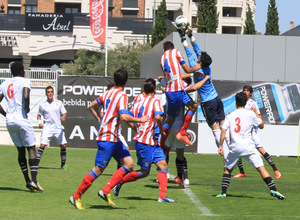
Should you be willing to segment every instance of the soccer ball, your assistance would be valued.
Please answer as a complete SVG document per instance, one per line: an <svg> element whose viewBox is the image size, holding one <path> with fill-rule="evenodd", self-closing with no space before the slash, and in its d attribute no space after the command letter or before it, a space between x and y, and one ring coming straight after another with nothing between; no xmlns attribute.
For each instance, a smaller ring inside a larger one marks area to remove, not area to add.
<svg viewBox="0 0 300 220"><path fill-rule="evenodd" d="M175 20L175 24L177 28L179 28L186 27L188 23L188 20L186 16L182 15L178 16Z"/></svg>

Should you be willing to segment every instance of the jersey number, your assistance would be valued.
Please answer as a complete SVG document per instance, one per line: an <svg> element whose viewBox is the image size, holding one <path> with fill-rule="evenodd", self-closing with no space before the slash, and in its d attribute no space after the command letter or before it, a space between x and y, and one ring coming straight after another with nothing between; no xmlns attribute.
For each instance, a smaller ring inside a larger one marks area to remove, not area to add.
<svg viewBox="0 0 300 220"><path fill-rule="evenodd" d="M14 92L12 88L13 86L13 84L10 84L8 87L7 92L7 96L8 94L9 99L12 99L14 95Z"/></svg>
<svg viewBox="0 0 300 220"><path fill-rule="evenodd" d="M106 101L105 109L108 109L108 105L109 105L111 101L112 100L108 99Z"/></svg>
<svg viewBox="0 0 300 220"><path fill-rule="evenodd" d="M235 119L235 127L234 132L239 133L241 130L240 122L240 118L238 117L236 118Z"/></svg>
<svg viewBox="0 0 300 220"><path fill-rule="evenodd" d="M143 116L144 110L144 106L143 106L139 109L138 118L141 118Z"/></svg>

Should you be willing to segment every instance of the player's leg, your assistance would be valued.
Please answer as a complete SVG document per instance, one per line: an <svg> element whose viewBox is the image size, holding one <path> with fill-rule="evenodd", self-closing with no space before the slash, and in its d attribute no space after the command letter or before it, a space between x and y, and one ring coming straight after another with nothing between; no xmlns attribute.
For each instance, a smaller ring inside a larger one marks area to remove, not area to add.
<svg viewBox="0 0 300 220"><path fill-rule="evenodd" d="M260 174L262 178L269 188L270 190L270 195L279 199L284 200L285 198L281 193L277 191L276 186L273 180L268 172L265 168L262 160L259 154L252 154L244 158L254 166Z"/></svg>
<svg viewBox="0 0 300 220"><path fill-rule="evenodd" d="M229 153L227 157L226 164L225 162L224 168L225 170L222 177L222 183L221 187L222 189L222 193L216 196L217 197L222 198L226 198L227 190L229 186L231 179L231 174L233 169L239 158L239 155L231 153Z"/></svg>
<svg viewBox="0 0 300 220"><path fill-rule="evenodd" d="M124 137L121 133L119 129L118 135L119 139L122 143L127 149L129 152L129 147ZM120 160L117 160L117 169L121 168L123 164L123 160L122 159L118 159Z"/></svg>
<svg viewBox="0 0 300 220"><path fill-rule="evenodd" d="M263 147L259 147L257 148L259 151L263 156L272 168L276 176L276 179L280 179L281 178L281 174L279 170L277 168L271 156L267 153Z"/></svg>
<svg viewBox="0 0 300 220"><path fill-rule="evenodd" d="M36 150L35 146L30 146L32 147L27 147L28 155L29 153L29 158L28 162L30 167L30 169L32 180L35 183L36 187L35 189L38 191L42 191L44 190L39 184L37 180L38 171L38 167L39 161L36 157Z"/></svg>
<svg viewBox="0 0 300 220"><path fill-rule="evenodd" d="M185 164L184 157L184 151L185 143L183 142L177 141L176 143L175 141L176 151L176 160L175 162L177 171L177 175L174 180L179 186L181 188L185 188L184 183L184 177L183 179L184 173L184 162Z"/></svg>
<svg viewBox="0 0 300 220"><path fill-rule="evenodd" d="M38 149L37 154L37 158L40 164L40 161L42 157L45 150L46 146L48 146L52 137L52 133L51 133L44 128L43 128L40 139L40 147Z"/></svg>
<svg viewBox="0 0 300 220"><path fill-rule="evenodd" d="M245 172L243 167L242 158L240 158L237 163L238 169L239 169L239 173L238 173L234 176L232 177L236 178L245 177L245 175L246 177Z"/></svg>
<svg viewBox="0 0 300 220"><path fill-rule="evenodd" d="M30 178L28 174L28 169L26 156L26 152L25 147L16 147L18 151L18 162L21 169L24 177L25 179L26 184L31 182Z"/></svg>
<svg viewBox="0 0 300 220"><path fill-rule="evenodd" d="M61 129L59 133L55 134L55 138L57 143L60 147L61 151L60 149L61 165L61 169L66 170L68 170L66 166L67 152L67 144L66 146L67 142L65 136L65 135L62 129Z"/></svg>
<svg viewBox="0 0 300 220"><path fill-rule="evenodd" d="M165 158L164 154L162 150L159 146L155 146L154 148L153 155L153 161L159 168L158 174L157 177L159 184L159 195L158 202L178 202L172 199L171 199L166 195L168 182L167 176L168 170L168 165L165 159Z"/></svg>
<svg viewBox="0 0 300 220"><path fill-rule="evenodd" d="M167 139L170 133L171 128L175 120L175 117L177 116L174 116L168 115L166 120L163 126L163 130L165 134L165 137L163 138L161 138L160 146L161 146L163 150L165 147L165 142ZM168 108L169 110L169 107Z"/></svg>

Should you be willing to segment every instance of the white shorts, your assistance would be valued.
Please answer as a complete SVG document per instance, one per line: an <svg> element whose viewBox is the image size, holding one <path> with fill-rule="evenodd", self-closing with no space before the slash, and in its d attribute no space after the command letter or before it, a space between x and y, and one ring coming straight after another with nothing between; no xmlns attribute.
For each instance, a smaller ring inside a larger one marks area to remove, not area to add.
<svg viewBox="0 0 300 220"><path fill-rule="evenodd" d="M226 160L225 167L230 170L233 169L240 157L248 161L249 162L254 166L252 167L258 168L265 165L264 164L263 161L259 153L254 153L250 155L248 155L240 156L239 154L235 154L231 152L229 152L229 153Z"/></svg>
<svg viewBox="0 0 300 220"><path fill-rule="evenodd" d="M252 131L252 140L254 141L256 148L262 147L262 145L259 137L257 131L253 130L255 131Z"/></svg>
<svg viewBox="0 0 300 220"><path fill-rule="evenodd" d="M41 144L45 145L49 145L49 144L52 138L54 138L57 144L58 145L67 144L66 137L65 139L65 135L62 129L58 129L57 131L50 131L46 129L43 129L41 135L40 145Z"/></svg>
<svg viewBox="0 0 300 220"><path fill-rule="evenodd" d="M35 146L36 142L35 140L34 131L32 125L29 121L30 120L18 120L12 123L7 123L7 129L14 144L18 147L28 147Z"/></svg>
<svg viewBox="0 0 300 220"><path fill-rule="evenodd" d="M186 143L182 141L177 139L176 136L179 131L180 133L180 130L182 126L182 122L179 123L178 124L176 120L175 123L172 125L170 133L165 143L166 146L171 147L173 146L175 151L177 149L182 149L186 147Z"/></svg>

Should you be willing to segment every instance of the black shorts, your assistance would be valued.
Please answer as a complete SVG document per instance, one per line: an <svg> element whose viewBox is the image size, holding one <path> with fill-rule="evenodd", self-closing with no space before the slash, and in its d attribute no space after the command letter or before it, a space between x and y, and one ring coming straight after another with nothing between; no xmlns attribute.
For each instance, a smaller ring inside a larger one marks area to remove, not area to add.
<svg viewBox="0 0 300 220"><path fill-rule="evenodd" d="M208 124L209 125L211 126L213 124L217 121L224 120L225 118L224 108L223 103L219 96L207 102L201 103L202 110Z"/></svg>

